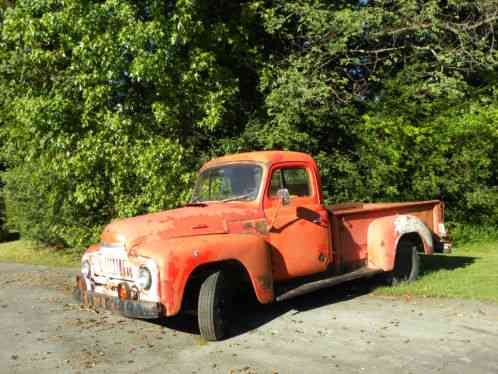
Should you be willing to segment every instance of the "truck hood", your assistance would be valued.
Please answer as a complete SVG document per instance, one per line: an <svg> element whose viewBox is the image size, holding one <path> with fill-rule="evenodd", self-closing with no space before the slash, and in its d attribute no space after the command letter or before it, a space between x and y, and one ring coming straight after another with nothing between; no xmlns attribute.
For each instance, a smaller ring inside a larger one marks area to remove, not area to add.
<svg viewBox="0 0 498 374"><path fill-rule="evenodd" d="M114 221L106 226L101 237L102 241L109 244L123 243L128 249L142 242L157 239L167 240L172 238L229 233L229 222L250 220L264 217L260 209L244 206L238 206L233 203L211 203L200 206L191 206Z"/></svg>

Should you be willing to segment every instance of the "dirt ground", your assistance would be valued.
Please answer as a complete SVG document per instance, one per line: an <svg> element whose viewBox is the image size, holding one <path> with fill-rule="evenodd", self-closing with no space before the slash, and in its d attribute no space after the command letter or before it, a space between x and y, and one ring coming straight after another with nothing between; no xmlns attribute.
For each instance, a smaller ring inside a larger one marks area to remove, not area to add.
<svg viewBox="0 0 498 374"><path fill-rule="evenodd" d="M70 270L0 263L0 373L234 373L494 373L498 373L498 304L452 300L379 298L369 295L365 281L325 290L283 303L261 306L249 302L239 308L240 318L232 333L233 337L221 342L207 342L199 338L194 317L175 318L160 322L131 320L105 311L96 312L81 307L72 300L71 293L75 271Z"/></svg>

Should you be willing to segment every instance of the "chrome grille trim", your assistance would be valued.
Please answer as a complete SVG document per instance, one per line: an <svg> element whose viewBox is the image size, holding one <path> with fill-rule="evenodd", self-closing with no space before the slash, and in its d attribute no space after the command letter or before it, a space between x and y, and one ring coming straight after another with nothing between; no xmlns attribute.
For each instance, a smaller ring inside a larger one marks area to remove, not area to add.
<svg viewBox="0 0 498 374"><path fill-rule="evenodd" d="M104 276L108 278L115 278L132 280L135 272L134 268L130 263L124 247L120 246L103 246L97 254L92 257L92 268L95 274L99 276Z"/></svg>

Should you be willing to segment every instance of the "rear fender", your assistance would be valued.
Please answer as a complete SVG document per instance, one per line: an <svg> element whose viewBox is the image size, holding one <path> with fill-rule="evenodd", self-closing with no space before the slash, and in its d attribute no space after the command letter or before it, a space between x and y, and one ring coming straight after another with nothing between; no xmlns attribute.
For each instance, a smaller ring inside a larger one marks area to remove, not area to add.
<svg viewBox="0 0 498 374"><path fill-rule="evenodd" d="M417 217L410 215L398 215L380 218L375 220L369 225L367 237L368 255L368 263L369 267L382 269L385 271L392 271L394 264L396 251L399 241L404 235L411 234L417 234L420 238L423 244L425 253L429 254L433 253L434 246L432 234L428 227Z"/></svg>
<svg viewBox="0 0 498 374"><path fill-rule="evenodd" d="M197 237L173 239L168 241L166 245L170 249L168 257L165 262L165 273L161 278L161 301L165 307L167 316L175 315L180 311L186 286L192 273L200 267L212 264L236 261L242 265L250 279L257 299L262 303L270 303L274 298L273 282L270 250L264 240L256 235L235 234L223 235L209 235Z"/></svg>

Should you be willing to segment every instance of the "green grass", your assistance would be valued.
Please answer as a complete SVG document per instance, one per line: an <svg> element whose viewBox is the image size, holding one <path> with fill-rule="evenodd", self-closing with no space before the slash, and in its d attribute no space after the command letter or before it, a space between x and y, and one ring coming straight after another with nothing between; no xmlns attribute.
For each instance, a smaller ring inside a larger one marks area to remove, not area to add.
<svg viewBox="0 0 498 374"><path fill-rule="evenodd" d="M4 243L0 243L0 262L10 262L61 267L79 267L82 252L74 249L58 249L42 247L33 242L22 240L15 241Z"/></svg>
<svg viewBox="0 0 498 374"><path fill-rule="evenodd" d="M452 254L440 254L429 256L421 256L421 273L417 281L409 284L405 284L395 287L382 287L375 290L373 294L393 296L435 297L450 298L484 300L498 302L498 241L494 240L481 241L455 245Z"/></svg>

